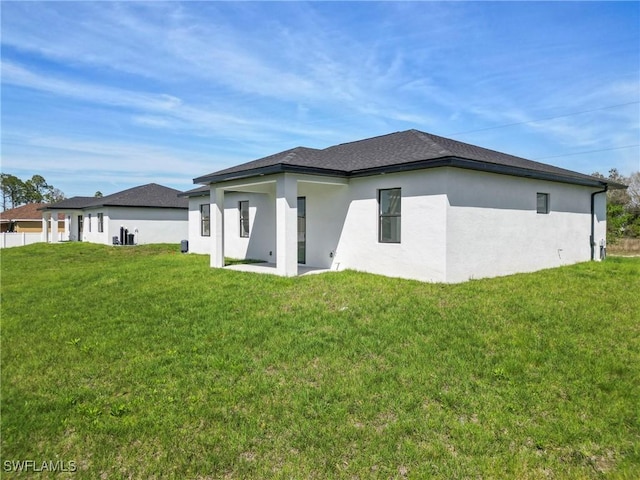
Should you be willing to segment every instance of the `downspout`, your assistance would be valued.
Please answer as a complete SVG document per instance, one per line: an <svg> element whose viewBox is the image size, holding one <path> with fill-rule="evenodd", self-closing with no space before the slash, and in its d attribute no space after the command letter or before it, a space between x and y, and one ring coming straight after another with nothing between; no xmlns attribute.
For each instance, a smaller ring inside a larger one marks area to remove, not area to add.
<svg viewBox="0 0 640 480"><path fill-rule="evenodd" d="M594 261L595 251L595 241L594 237L595 233L595 196L602 193L606 193L608 190L608 186L606 183L604 189L599 191L593 192L591 195L591 231L590 238L591 256L591 260Z"/></svg>

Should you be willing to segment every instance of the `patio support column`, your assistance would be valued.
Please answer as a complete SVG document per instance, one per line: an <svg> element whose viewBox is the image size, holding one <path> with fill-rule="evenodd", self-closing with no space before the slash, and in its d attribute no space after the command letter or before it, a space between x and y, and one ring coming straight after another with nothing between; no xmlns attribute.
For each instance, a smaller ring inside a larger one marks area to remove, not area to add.
<svg viewBox="0 0 640 480"><path fill-rule="evenodd" d="M276 269L279 275L286 276L296 276L298 272L297 258L297 178L284 174L277 179L276 191Z"/></svg>
<svg viewBox="0 0 640 480"><path fill-rule="evenodd" d="M70 216L65 213L64 218L64 234L66 238L62 239L68 241L70 238Z"/></svg>
<svg viewBox="0 0 640 480"><path fill-rule="evenodd" d="M57 212L53 211L51 213L50 223L51 225L51 242L54 243L58 241L59 239L58 234L58 230L57 219L58 215Z"/></svg>
<svg viewBox="0 0 640 480"><path fill-rule="evenodd" d="M45 213L43 213L42 220L42 236L41 240L46 243L48 242L48 223L47 218Z"/></svg>
<svg viewBox="0 0 640 480"><path fill-rule="evenodd" d="M221 188L217 188L210 186L210 218L211 224L210 229L212 245L211 244L210 265L213 268L220 268L224 267L224 190Z"/></svg>

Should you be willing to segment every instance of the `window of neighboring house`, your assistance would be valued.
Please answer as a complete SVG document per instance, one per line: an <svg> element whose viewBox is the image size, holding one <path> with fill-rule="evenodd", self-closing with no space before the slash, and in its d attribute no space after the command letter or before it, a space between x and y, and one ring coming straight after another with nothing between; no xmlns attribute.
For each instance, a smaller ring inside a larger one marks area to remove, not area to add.
<svg viewBox="0 0 640 480"><path fill-rule="evenodd" d="M249 237L249 201L239 201L239 210L240 216L239 214L240 222L239 220L240 228L240 237L247 238Z"/></svg>
<svg viewBox="0 0 640 480"><path fill-rule="evenodd" d="M549 203L549 194L547 193L537 193L537 213L540 214L548 214L550 210Z"/></svg>
<svg viewBox="0 0 640 480"><path fill-rule="evenodd" d="M201 230L201 236L210 236L210 204L200 204Z"/></svg>
<svg viewBox="0 0 640 480"><path fill-rule="evenodd" d="M88 232L91 232L91 224L92 214L88 214Z"/></svg>
<svg viewBox="0 0 640 480"><path fill-rule="evenodd" d="M394 188L392 189L382 189L378 191L379 213L379 243L401 243L401 188Z"/></svg>
<svg viewBox="0 0 640 480"><path fill-rule="evenodd" d="M98 222L98 232L101 232L101 234L104 230L103 217L103 213L99 213L97 214Z"/></svg>

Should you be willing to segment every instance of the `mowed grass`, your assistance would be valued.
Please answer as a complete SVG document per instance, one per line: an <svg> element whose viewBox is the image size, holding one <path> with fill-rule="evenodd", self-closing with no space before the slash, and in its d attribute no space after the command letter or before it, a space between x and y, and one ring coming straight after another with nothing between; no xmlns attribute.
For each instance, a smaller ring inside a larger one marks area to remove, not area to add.
<svg viewBox="0 0 640 480"><path fill-rule="evenodd" d="M449 285L429 284L352 272L330 273L291 279L209 268L207 256L181 255L177 246L115 247L73 243L2 250L2 393L1 442L3 477L72 478L295 478L640 478L640 259L615 258L534 273ZM9 473L4 462L30 460L76 462L75 473Z"/></svg>

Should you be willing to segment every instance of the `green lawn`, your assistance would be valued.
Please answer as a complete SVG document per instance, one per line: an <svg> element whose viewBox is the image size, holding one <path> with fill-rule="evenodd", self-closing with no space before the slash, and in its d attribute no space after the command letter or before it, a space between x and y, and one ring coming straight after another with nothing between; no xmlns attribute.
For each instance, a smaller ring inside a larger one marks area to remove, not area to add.
<svg viewBox="0 0 640 480"><path fill-rule="evenodd" d="M640 478L640 258L615 258L535 273L451 285L429 284L352 272L331 273L291 279L208 268L208 256L178 254L179 246L115 247L72 243L3 249L1 260L2 322L1 326L2 478L278 478ZM11 462L73 462L74 473L9 473Z"/></svg>

